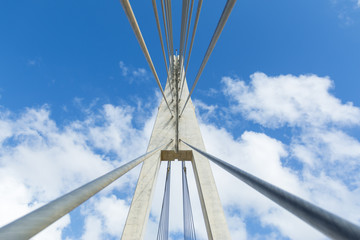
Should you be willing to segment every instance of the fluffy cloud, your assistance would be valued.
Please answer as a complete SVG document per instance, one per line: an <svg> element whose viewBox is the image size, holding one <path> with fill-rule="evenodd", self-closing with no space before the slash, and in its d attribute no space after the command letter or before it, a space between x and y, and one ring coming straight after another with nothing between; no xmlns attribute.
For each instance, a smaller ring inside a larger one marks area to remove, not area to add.
<svg viewBox="0 0 360 240"><path fill-rule="evenodd" d="M224 92L234 101L233 109L242 113L247 118L265 126L278 127L287 124L290 126L302 126L306 125L319 126L330 123L343 125L360 124L360 110L350 102L342 104L340 100L331 95L328 91L333 87L333 83L328 77L319 77L315 75L302 75L298 76L288 75L282 75L274 77L270 77L263 73L255 73L250 78L252 79L248 85L243 81L226 77L222 79L225 86Z"/></svg>
<svg viewBox="0 0 360 240"><path fill-rule="evenodd" d="M53 199L75 188L144 153L150 132L148 128L152 125L153 117L139 129L134 127L133 118L134 109L127 106L115 106L107 104L98 110L87 111L84 120L76 120L60 128L50 116L50 109L46 106L39 108L29 108L18 114L2 109L0 113L0 125L2 130L0 136L0 197L0 225L3 225L35 209ZM135 186L138 169L126 175L88 203L92 206L93 212L84 212L85 219L84 236L92 235L95 239L99 220L102 225L100 234L107 234L117 236L121 235L122 228L114 226L118 224L123 225L129 205L129 198L126 194L122 199L108 194L114 190L127 192ZM64 229L69 226L71 218L67 215L35 237L37 239L61 239ZM117 216L111 214L115 212Z"/></svg>
<svg viewBox="0 0 360 240"><path fill-rule="evenodd" d="M360 166L358 160L360 156L360 142L355 138L347 134L343 128L358 127L359 123L360 109L351 103L343 103L329 92L334 83L328 78L323 78L313 75L303 75L299 76L285 75L270 77L262 73L254 73L248 84L244 81L227 77L223 78L224 94L229 97L233 119L239 113L245 118L263 126L264 133L258 133L251 131L245 131L237 139L227 130L219 127L203 118L201 128L206 146L209 152L248 172L331 211L351 221L359 223L360 219L353 213L360 211L359 179L358 173ZM274 238L289 237L293 239L324 239L322 235L301 221L223 171L214 165L213 170L218 185L221 198L225 206L230 227L234 225L233 216L245 219L247 238ZM277 135L291 136L289 142L285 143L266 135L267 129L276 127ZM254 228L254 217L259 223ZM237 191L233 191L236 185Z"/></svg>
<svg viewBox="0 0 360 240"><path fill-rule="evenodd" d="M142 68L136 68L127 65L122 61L119 62L119 67L121 71L121 75L130 83L133 83L135 79L137 82L141 81L141 82L150 78L151 76L151 75L146 69Z"/></svg>
<svg viewBox="0 0 360 240"><path fill-rule="evenodd" d="M226 120L239 119L238 114L262 127L262 134L250 128L237 136L228 129L219 127L217 120L205 112L200 114L201 129L206 147L209 152L248 172L352 221L359 223L360 219L357 214L360 210L359 177L360 142L346 130L359 125L360 109L349 103L343 103L330 92L333 85L332 80L312 75L295 76L289 75L270 77L262 73L255 73L248 82L227 77L223 78L224 92L230 101L230 110ZM134 117L138 113L136 108L128 106L116 106L108 104L97 110L87 109L84 117L60 127L50 116L50 107L30 108L19 114L0 109L0 195L0 226L36 208L54 198L142 154L145 150L155 117L155 108L151 108L151 114L143 115L140 126ZM324 239L324 236L215 165L211 165L233 239ZM82 206L77 212L66 216L38 235L35 239L108 239L120 237L139 172L138 168L130 172ZM182 231L182 208L181 187L180 162L174 162L172 172L170 223L171 239L178 239ZM146 236L151 239L156 237L165 179L165 166L161 166ZM192 169L188 164L188 178L196 231L198 239L207 239L205 227ZM202 108L214 115L222 111L224 105L208 106L200 101L194 101ZM287 143L266 134L269 129L277 134L290 136ZM85 224L74 233L70 233L79 220Z"/></svg>

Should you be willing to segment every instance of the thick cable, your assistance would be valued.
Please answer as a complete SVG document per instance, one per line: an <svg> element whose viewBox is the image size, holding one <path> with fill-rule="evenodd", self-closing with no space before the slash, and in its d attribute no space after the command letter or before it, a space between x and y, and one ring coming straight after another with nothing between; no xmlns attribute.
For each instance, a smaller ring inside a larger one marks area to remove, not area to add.
<svg viewBox="0 0 360 240"><path fill-rule="evenodd" d="M171 161L168 161L167 167L167 171L166 176L164 193L162 206L158 229L157 240L166 240L168 239L169 225L169 216L170 196L170 189L171 169Z"/></svg>
<svg viewBox="0 0 360 240"><path fill-rule="evenodd" d="M236 0L228 0L225 6L217 26L207 50L199 70L197 74L194 82L189 95L180 114L180 117L185 108L187 103L191 96L206 64L216 44L217 40L218 40L225 25L227 21L236 2Z"/></svg>
<svg viewBox="0 0 360 240"><path fill-rule="evenodd" d="M186 62L185 74L184 75L186 76L187 71L189 64L189 62L191 54L194 41L196 32L199 19L202 5L203 0L199 0L198 3L197 7L197 11L193 28L192 36L190 44L190 46ZM185 77L184 77L181 88L180 97L181 98L185 81Z"/></svg>
<svg viewBox="0 0 360 240"><path fill-rule="evenodd" d="M238 168L195 147L183 141L182 142L204 156L248 185L271 200L287 210L332 239L360 239L360 227L313 204L275 186Z"/></svg>
<svg viewBox="0 0 360 240"><path fill-rule="evenodd" d="M164 93L164 92L157 74L154 66L142 35L131 6L128 0L120 0L122 6L124 10L132 28L138 41L141 48L149 65L152 72L161 91L163 97L172 116L173 116L172 112L169 105Z"/></svg>
<svg viewBox="0 0 360 240"><path fill-rule="evenodd" d="M194 240L196 239L195 230L192 212L191 204L188 185L186 169L186 166L184 160L182 163L182 176L183 196L183 214L184 234L184 239L187 240Z"/></svg>
<svg viewBox="0 0 360 240"><path fill-rule="evenodd" d="M171 143L171 142L162 145L147 153L121 166L72 191L41 207L14 221L0 228L0 240L25 239L29 239L65 215L113 182L132 169L165 146Z"/></svg>

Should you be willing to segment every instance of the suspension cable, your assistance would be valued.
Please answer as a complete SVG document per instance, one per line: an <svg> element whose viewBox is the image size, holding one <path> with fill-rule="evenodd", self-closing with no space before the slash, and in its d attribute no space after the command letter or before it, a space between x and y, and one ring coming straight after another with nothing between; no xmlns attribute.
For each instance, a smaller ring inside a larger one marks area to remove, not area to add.
<svg viewBox="0 0 360 240"><path fill-rule="evenodd" d="M170 112L172 116L174 116L173 115L167 100L165 96L164 92L157 74L154 66L147 48L144 40L142 36L141 32L130 4L128 0L120 0L121 3L128 19L137 39L142 50L148 63L153 74L159 87L163 97Z"/></svg>
<svg viewBox="0 0 360 240"><path fill-rule="evenodd" d="M170 195L170 188L171 168L171 161L168 161L167 167L167 171L166 176L164 193L162 207L161 212L157 237L157 240L163 240L168 239L169 225L169 215Z"/></svg>
<svg viewBox="0 0 360 240"><path fill-rule="evenodd" d="M213 162L239 179L260 193L298 217L327 236L332 239L360 239L360 227L315 205L296 196L242 170L191 145L183 141L181 141Z"/></svg>
<svg viewBox="0 0 360 240"><path fill-rule="evenodd" d="M236 0L228 0L225 6L217 26L207 50L199 70L196 77L193 85L182 110L180 115L180 117L185 108L187 103L191 96L200 77L209 58L224 27L229 16L236 2Z"/></svg>
<svg viewBox="0 0 360 240"><path fill-rule="evenodd" d="M162 49L163 57L164 57L165 67L166 71L168 69L167 64L166 56L165 51L162 35L160 25L158 13L157 9L156 0L152 0L152 2L154 13L156 20L157 28L159 36Z"/></svg>
<svg viewBox="0 0 360 240"><path fill-rule="evenodd" d="M154 13L156 20L158 32L162 49L163 56L165 65L165 67L167 75L167 79L169 79L169 71L168 69L166 57L164 45L161 30L160 23L157 9L156 0L152 0L152 2ZM173 98L174 100L174 96L172 91L170 91ZM170 87L171 89L171 85L170 83Z"/></svg>
<svg viewBox="0 0 360 240"><path fill-rule="evenodd" d="M167 14L168 33L170 48L170 56L175 55L174 54L173 43L173 37L172 20L171 3L171 1L169 0L165 0L165 11L167 12L166 16ZM170 57L170 61L172 61L172 58Z"/></svg>
<svg viewBox="0 0 360 240"><path fill-rule="evenodd" d="M0 239L29 239L65 215L97 193L132 169L165 146L170 144L173 140L158 147L135 159L119 167L72 191L31 212L24 216L0 228Z"/></svg>
<svg viewBox="0 0 360 240"><path fill-rule="evenodd" d="M203 0L199 0L197 8L197 14L196 12L195 22L193 28L192 36L190 44L190 46L187 59L185 71L185 75L186 75L188 67L191 54L194 41L197 28L198 23L201 10ZM183 80L181 89L180 98L181 98L183 90L185 80Z"/></svg>
<svg viewBox="0 0 360 240"><path fill-rule="evenodd" d="M161 4L162 13L163 23L164 30L165 34L166 42L168 57L170 58L169 45L168 33L166 21L167 17L166 19L164 8L164 0L160 0Z"/></svg>
<svg viewBox="0 0 360 240"><path fill-rule="evenodd" d="M182 3L182 12L181 23L180 42L179 57L180 55L180 68L183 61L184 53L184 47L186 34L187 24L188 14L189 4L189 0L183 0Z"/></svg>
<svg viewBox="0 0 360 240"><path fill-rule="evenodd" d="M189 15L188 20L186 35L185 43L184 54L184 60L186 56L186 52L188 43L189 32L191 24L192 12L193 12L194 0L191 0Z"/></svg>
<svg viewBox="0 0 360 240"><path fill-rule="evenodd" d="M189 191L188 185L186 168L185 161L183 161L182 164L182 176L183 196L183 221L184 227L184 239L189 240L196 240L195 230L193 218L191 205Z"/></svg>

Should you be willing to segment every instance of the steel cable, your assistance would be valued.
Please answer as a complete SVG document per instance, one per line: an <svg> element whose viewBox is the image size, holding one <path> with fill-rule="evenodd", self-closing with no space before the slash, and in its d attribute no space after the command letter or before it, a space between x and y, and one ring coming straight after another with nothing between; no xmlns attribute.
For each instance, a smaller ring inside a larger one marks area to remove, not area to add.
<svg viewBox="0 0 360 240"><path fill-rule="evenodd" d="M170 189L171 169L171 161L168 161L167 170L166 176L164 193L162 206L160 218L159 222L159 226L158 230L157 239L158 240L168 239L169 220L169 216L170 196Z"/></svg>
<svg viewBox="0 0 360 240"><path fill-rule="evenodd" d="M199 0L197 8L197 11L193 28L192 36L190 44L190 46L187 59L186 62L185 73L185 77L187 72L187 71L191 54L194 41L197 28L198 23L201 10L203 0ZM181 89L180 95L180 99L181 98L185 81L183 78Z"/></svg>
<svg viewBox="0 0 360 240"><path fill-rule="evenodd" d="M360 227L344 219L294 195L263 180L240 169L195 147L183 141L181 141L216 164L251 187L277 204L287 210L324 234L332 239L360 239Z"/></svg>
<svg viewBox="0 0 360 240"><path fill-rule="evenodd" d="M149 65L152 72L161 91L162 95L171 114L173 116L172 112L169 105L164 93L164 92L157 74L154 66L142 35L131 6L128 0L120 0L122 6L124 10L132 28L138 41L141 48Z"/></svg>
<svg viewBox="0 0 360 240"><path fill-rule="evenodd" d="M172 142L172 140L168 143L164 144L149 152L105 174L62 196L39 208L12 222L0 228L0 239L4 240L21 239L29 239L65 215L116 180L132 169L162 148Z"/></svg>
<svg viewBox="0 0 360 240"><path fill-rule="evenodd" d="M192 212L191 204L188 185L186 169L186 166L184 160L182 163L182 172L183 202L183 214L184 234L184 239L187 240L194 240L196 239L195 230Z"/></svg>
<svg viewBox="0 0 360 240"><path fill-rule="evenodd" d="M217 26L215 31L213 35L207 50L202 62L199 70L197 74L189 95L186 100L180 115L182 114L187 104L187 103L191 96L200 77L209 58L216 44L217 40L218 40L225 25L236 2L236 0L228 0L225 6Z"/></svg>
<svg viewBox="0 0 360 240"><path fill-rule="evenodd" d="M152 0L152 2L154 13L156 20L158 32L162 49L163 56L165 65L165 67L167 75L167 79L169 79L169 69L168 69L166 57L164 45L161 30L160 23L157 9L156 0ZM170 91L173 98L174 100L174 96L172 91ZM170 87L171 89L171 85L170 83Z"/></svg>

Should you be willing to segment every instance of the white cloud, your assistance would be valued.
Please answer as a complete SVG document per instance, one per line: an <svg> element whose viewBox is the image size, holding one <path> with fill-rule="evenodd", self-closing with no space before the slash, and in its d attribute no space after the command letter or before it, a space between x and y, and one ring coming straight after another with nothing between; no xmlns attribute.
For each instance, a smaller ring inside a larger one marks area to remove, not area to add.
<svg viewBox="0 0 360 240"><path fill-rule="evenodd" d="M329 92L334 83L328 78L323 78L313 75L303 75L299 76L285 75L270 77L262 73L256 73L251 76L251 82L247 84L242 80L223 77L224 93L230 97L232 117L237 118L237 113L241 113L243 117L264 126L263 131L267 132L267 127L276 128L278 134L291 135L287 144L283 143L265 134L248 131L243 132L240 137L236 138L225 128L216 127L214 123L210 122L206 114L201 119L201 129L207 150L211 153L234 165L279 187L312 202L353 222L360 223L360 218L353 213L360 212L360 201L359 187L360 179L357 174L360 168L358 160L360 156L360 142L355 138L347 134L342 128L358 127L360 119L360 110L351 103L343 103ZM248 238L261 239L279 239L283 237L294 239L324 239L324 236L291 214L282 209L217 166L212 165L221 200L225 206L230 227L236 224L234 219L238 218L245 219L246 232L240 232ZM250 218L258 220L260 224L254 228L253 223L246 221ZM289 127L283 130L281 126ZM234 229L231 234L235 235Z"/></svg>
<svg viewBox="0 0 360 240"><path fill-rule="evenodd" d="M222 80L225 85L224 91L234 102L233 109L243 113L249 120L253 120L265 126L278 127L287 124L290 126L307 126L305 125L317 126L330 123L344 125L360 124L360 110L350 102L342 104L340 100L331 95L329 91L333 86L333 82L327 77L319 77L315 75L302 75L298 76L288 75L282 75L274 77L270 77L263 73L255 73L250 78L252 79L248 85L243 81L225 76Z"/></svg>
<svg viewBox="0 0 360 240"><path fill-rule="evenodd" d="M123 61L120 61L119 64L119 66L122 72L122 76L126 77L128 74L129 69L128 68Z"/></svg>
<svg viewBox="0 0 360 240"><path fill-rule="evenodd" d="M2 130L0 136L0 196L0 226L5 224L27 213L73 189L144 153L150 133L149 128L153 121L154 117L150 118L149 122L144 121L143 129L134 128L132 116L134 109L126 106L115 106L107 104L99 110L87 110L85 119L72 122L60 128L50 117L50 112L47 106L39 108L29 108L18 114L1 109L0 116L0 125ZM103 223L102 234L119 235L123 227L115 225L124 223L128 205L128 195L124 196L124 200L118 199L113 196L106 197L108 193L115 189L122 191L126 193L135 187L138 169L130 172L100 193L101 198L92 207L97 211L102 213L100 219ZM61 239L63 229L70 224L70 217L67 215L36 236L35 239ZM85 228L84 235L86 239L89 234L96 238L98 221L91 213L85 215ZM114 212L120 216L111 215L110 208Z"/></svg>
<svg viewBox="0 0 360 240"><path fill-rule="evenodd" d="M149 79L151 75L146 69L142 68L137 68L130 66L127 65L122 61L119 62L119 67L121 71L122 76L130 83L142 81Z"/></svg>

